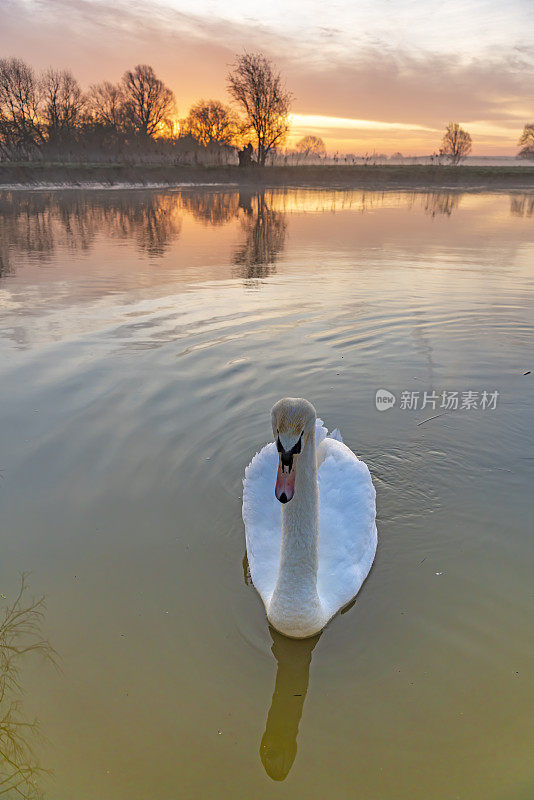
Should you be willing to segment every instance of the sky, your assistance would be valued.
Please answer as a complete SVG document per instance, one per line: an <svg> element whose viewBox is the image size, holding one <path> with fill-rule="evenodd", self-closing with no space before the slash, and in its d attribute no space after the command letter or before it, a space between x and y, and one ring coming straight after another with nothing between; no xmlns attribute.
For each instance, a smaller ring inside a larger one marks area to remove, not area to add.
<svg viewBox="0 0 534 800"><path fill-rule="evenodd" d="M176 94L179 116L185 116L190 105L202 97L228 101L225 76L237 53L261 50L275 62L294 97L290 145L306 133L322 136L329 152L422 155L437 151L447 121L458 121L472 134L475 155L514 155L517 151L517 141L525 123L534 121L534 0L344 0L327 4L316 0L119 0L0 0L0 57L18 56L38 68L70 68L84 88L103 79L117 81L125 70L138 63L149 63Z"/></svg>

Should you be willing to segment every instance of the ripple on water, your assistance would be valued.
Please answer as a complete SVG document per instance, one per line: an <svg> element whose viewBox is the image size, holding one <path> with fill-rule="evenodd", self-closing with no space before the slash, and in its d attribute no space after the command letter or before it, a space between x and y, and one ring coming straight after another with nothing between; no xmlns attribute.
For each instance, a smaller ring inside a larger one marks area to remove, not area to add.
<svg viewBox="0 0 534 800"><path fill-rule="evenodd" d="M10 266L1 279L0 341L2 378L0 480L4 575L28 568L49 598L48 635L64 659L67 681L41 673L25 693L52 744L45 753L57 778L50 795L60 799L94 792L97 771L114 775L113 796L214 796L229 785L236 796L271 797L273 780L288 778L286 797L324 795L446 800L450 796L510 796L525 780L530 751L532 691L526 679L532 658L532 546L530 508L533 457L531 377L532 295L530 222L506 196L363 195L314 192L246 195L237 191L218 195L167 193L66 198L14 199L0 207ZM282 642L268 629L261 600L247 581L240 497L244 467L271 436L269 409L283 395L308 396L329 428L339 426L348 445L369 465L377 491L379 547L375 564L355 603L311 645ZM401 409L401 391L499 390L496 411L457 412L437 417L441 409ZM394 409L379 413L374 405L377 388L389 389L398 397ZM34 235L49 220L46 242Z"/></svg>

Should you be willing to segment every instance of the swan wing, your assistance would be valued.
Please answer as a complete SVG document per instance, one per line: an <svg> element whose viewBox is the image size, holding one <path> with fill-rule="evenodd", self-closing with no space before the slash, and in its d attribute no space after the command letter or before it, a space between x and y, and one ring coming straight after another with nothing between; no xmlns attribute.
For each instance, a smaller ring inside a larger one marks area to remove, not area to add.
<svg viewBox="0 0 534 800"><path fill-rule="evenodd" d="M318 445L320 513L318 589L320 598L331 616L352 600L359 590L373 563L377 544L375 491L368 468L341 440L338 430L328 436L321 420L317 420L316 439ZM242 513L245 528L246 546L251 578L265 605L269 605L277 581L281 546L282 506L275 498L274 491L279 455L272 441L258 452L245 470Z"/></svg>
<svg viewBox="0 0 534 800"><path fill-rule="evenodd" d="M316 418L316 449L318 449L328 434L327 428L325 427L322 419Z"/></svg>
<svg viewBox="0 0 534 800"><path fill-rule="evenodd" d="M245 471L242 513L245 528L246 546L251 578L265 605L269 605L275 586L278 573L281 545L282 505L275 497L274 490L278 465L278 455L276 446L272 441L255 455Z"/></svg>
<svg viewBox="0 0 534 800"><path fill-rule="evenodd" d="M320 464L318 473L320 505L318 592L326 611L331 617L355 597L368 574L375 556L377 543L375 491L368 468L341 440L328 436L323 441L319 460Z"/></svg>

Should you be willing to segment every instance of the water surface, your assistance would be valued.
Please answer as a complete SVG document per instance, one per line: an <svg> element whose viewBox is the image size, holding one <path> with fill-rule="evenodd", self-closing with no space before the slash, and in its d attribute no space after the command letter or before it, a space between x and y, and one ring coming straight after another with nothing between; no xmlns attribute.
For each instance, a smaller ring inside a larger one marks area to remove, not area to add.
<svg viewBox="0 0 534 800"><path fill-rule="evenodd" d="M534 450L532 368L534 229L534 196L518 194L388 193L295 190L273 191L88 191L0 193L0 444L1 604L13 603L22 571L30 571L30 594L47 597L47 612L37 627L58 653L59 671L38 652L23 653L20 719L41 721L39 731L30 730L36 781L53 800L144 800L148 798L364 798L368 800L522 800L534 792L532 708L534 546L531 533ZM311 641L291 642L269 630L261 603L247 579L240 505L242 470L269 436L269 408L283 395L305 396L369 466L377 489L379 547L374 567L355 604ZM441 413L442 392L496 393L495 406ZM378 412L375 405L376 389L387 389L398 397L394 409ZM403 408L402 392L418 394L418 408ZM424 391L438 400L421 408ZM1 777L25 764L4 765ZM20 696L12 685L4 704Z"/></svg>

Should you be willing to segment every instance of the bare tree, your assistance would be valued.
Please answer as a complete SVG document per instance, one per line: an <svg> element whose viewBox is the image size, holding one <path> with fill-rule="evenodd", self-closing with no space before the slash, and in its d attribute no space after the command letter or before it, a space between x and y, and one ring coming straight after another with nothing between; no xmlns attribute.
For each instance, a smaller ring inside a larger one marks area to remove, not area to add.
<svg viewBox="0 0 534 800"><path fill-rule="evenodd" d="M122 86L125 97L124 110L126 118L135 130L142 135L152 137L170 124L170 118L176 110L175 94L156 76L152 67L148 65L137 65L134 69L125 73L122 79Z"/></svg>
<svg viewBox="0 0 534 800"><path fill-rule="evenodd" d="M442 141L442 145L440 151L440 155L447 156L450 160L451 164L457 165L471 152L472 146L472 140L470 134L461 128L459 124L451 122L447 126Z"/></svg>
<svg viewBox="0 0 534 800"><path fill-rule="evenodd" d="M86 102L78 83L70 71L66 70L62 71L50 69L44 75L41 81L42 115L48 133L48 137L51 141L64 140L70 137L81 122Z"/></svg>
<svg viewBox="0 0 534 800"><path fill-rule="evenodd" d="M233 110L219 101L213 100L201 100L191 107L188 116L183 122L182 131L191 135L201 144L205 146L215 143L222 145L229 145L234 142L240 131L240 123Z"/></svg>
<svg viewBox="0 0 534 800"><path fill-rule="evenodd" d="M228 89L229 93L245 115L246 122L255 135L258 155L258 165L264 166L267 155L274 146L282 143L289 129L289 114L292 96L285 88L280 75L275 69L274 65L261 53L247 53L237 58L231 71L227 76Z"/></svg>
<svg viewBox="0 0 534 800"><path fill-rule="evenodd" d="M106 81L99 84L91 85L89 89L87 100L88 109L94 122L104 125L117 130L121 127L124 121L124 104L125 100L124 91L121 85Z"/></svg>
<svg viewBox="0 0 534 800"><path fill-rule="evenodd" d="M5 154L27 154L37 146L42 140L42 132L39 116L39 87L32 68L18 58L0 59L0 150Z"/></svg>
<svg viewBox="0 0 534 800"><path fill-rule="evenodd" d="M525 126L518 142L518 145L522 148L517 155L521 158L534 159L534 123L527 123Z"/></svg>
<svg viewBox="0 0 534 800"><path fill-rule="evenodd" d="M326 155L326 148L323 140L319 137L312 135L305 135L296 145L297 152L301 153L306 158L311 155L314 156Z"/></svg>

